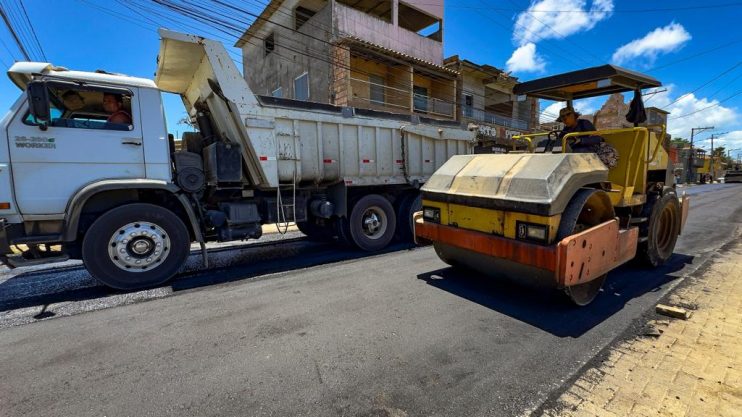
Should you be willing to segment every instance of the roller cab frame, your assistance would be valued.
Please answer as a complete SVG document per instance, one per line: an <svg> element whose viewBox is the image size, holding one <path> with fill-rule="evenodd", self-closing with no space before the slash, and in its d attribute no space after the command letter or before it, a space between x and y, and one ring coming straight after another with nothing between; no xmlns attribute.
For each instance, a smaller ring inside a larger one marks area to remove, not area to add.
<svg viewBox="0 0 742 417"><path fill-rule="evenodd" d="M653 267L664 263L671 255L688 213L690 199L677 197L672 170L665 143L665 126L640 126L635 122L634 127L570 133L559 138L557 132L536 133L513 138L530 143L528 152L493 155L455 155L435 173L423 188L423 211L416 214L414 223L417 242L421 244L432 243L439 257L453 266L464 266L490 275L503 276L521 283L563 289L572 301L579 305L589 304L598 293L608 272L637 256ZM641 90L661 86L660 82L649 76L614 66L604 65L521 83L514 87L515 94L567 102L570 106L573 100L623 92L635 92L636 101L641 101ZM593 153L572 153L570 144L574 138L598 135L618 152L618 163L610 169Z"/></svg>

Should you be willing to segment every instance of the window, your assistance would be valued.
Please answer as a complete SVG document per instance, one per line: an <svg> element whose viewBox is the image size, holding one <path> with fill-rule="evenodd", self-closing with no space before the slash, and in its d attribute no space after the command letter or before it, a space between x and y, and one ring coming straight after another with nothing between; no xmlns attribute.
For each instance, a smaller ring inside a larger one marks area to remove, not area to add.
<svg viewBox="0 0 742 417"><path fill-rule="evenodd" d="M473 95L471 94L464 94L464 109L463 107L464 116L469 117L473 117Z"/></svg>
<svg viewBox="0 0 742 417"><path fill-rule="evenodd" d="M370 102L377 104L385 104L385 81L384 77L377 75L369 75L370 91Z"/></svg>
<svg viewBox="0 0 742 417"><path fill-rule="evenodd" d="M306 21L310 19L316 12L306 8L299 6L295 9L295 30L297 30L306 23Z"/></svg>
<svg viewBox="0 0 742 417"><path fill-rule="evenodd" d="M271 34L267 36L264 40L264 56L266 56L275 50L275 46L274 35L272 32Z"/></svg>
<svg viewBox="0 0 742 417"><path fill-rule="evenodd" d="M125 90L112 90L108 91L94 90L88 90L81 88L71 88L67 86L58 87L53 85L49 87L50 109L50 127L93 129L116 130L133 130L133 119L131 109L131 103L132 97L131 93ZM30 113L24 119L24 124L35 125L39 124Z"/></svg>
<svg viewBox="0 0 742 417"><path fill-rule="evenodd" d="M297 100L301 100L305 101L309 99L309 92L308 73L306 72L294 79L294 98Z"/></svg>
<svg viewBox="0 0 742 417"><path fill-rule="evenodd" d="M282 87L279 86L279 87L272 91L271 94L272 97L283 98Z"/></svg>
<svg viewBox="0 0 742 417"><path fill-rule="evenodd" d="M415 111L427 112L428 108L428 89L424 87L417 86L413 86L413 107Z"/></svg>

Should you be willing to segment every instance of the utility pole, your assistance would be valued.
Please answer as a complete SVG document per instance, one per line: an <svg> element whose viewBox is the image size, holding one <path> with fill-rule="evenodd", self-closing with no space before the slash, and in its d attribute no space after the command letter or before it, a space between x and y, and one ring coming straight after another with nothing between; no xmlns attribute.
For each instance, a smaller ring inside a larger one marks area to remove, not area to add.
<svg viewBox="0 0 742 417"><path fill-rule="evenodd" d="M690 184L694 172L693 167L693 146L694 136L696 131L701 132L707 130L711 130L715 128L712 126L710 127L702 127L692 128L691 130L690 147L690 151L688 157L688 172L686 180L686 183Z"/></svg>
<svg viewBox="0 0 742 417"><path fill-rule="evenodd" d="M714 143L714 138L728 133L730 132L724 132L720 133L712 133L711 138L710 136L711 144L711 173L712 183L714 178L716 178L715 165ZM723 154L720 156L723 157Z"/></svg>
<svg viewBox="0 0 742 417"><path fill-rule="evenodd" d="M30 57L16 33L9 20L2 6L0 6L0 15L5 23L8 29L15 41L19 49L25 58L26 61L31 61Z"/></svg>

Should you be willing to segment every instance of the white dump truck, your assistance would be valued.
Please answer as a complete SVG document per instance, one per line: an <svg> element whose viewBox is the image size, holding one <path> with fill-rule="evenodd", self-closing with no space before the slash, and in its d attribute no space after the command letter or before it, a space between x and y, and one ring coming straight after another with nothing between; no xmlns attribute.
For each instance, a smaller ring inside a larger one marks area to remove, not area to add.
<svg viewBox="0 0 742 417"><path fill-rule="evenodd" d="M471 153L475 134L455 123L411 116L254 95L221 43L195 36L162 30L155 81L102 72L79 72L45 63L18 62L8 70L9 77L24 92L2 119L0 147L0 261L13 267L81 258L89 272L105 285L123 290L158 285L175 275L187 257L192 242L200 242L206 262L205 242L259 239L263 224L295 222L311 238L333 238L371 252L385 248L394 237L412 237L412 213L420 208L419 187L452 155ZM161 96L162 91L179 94L198 131L184 135L182 150L177 151L167 132Z"/></svg>

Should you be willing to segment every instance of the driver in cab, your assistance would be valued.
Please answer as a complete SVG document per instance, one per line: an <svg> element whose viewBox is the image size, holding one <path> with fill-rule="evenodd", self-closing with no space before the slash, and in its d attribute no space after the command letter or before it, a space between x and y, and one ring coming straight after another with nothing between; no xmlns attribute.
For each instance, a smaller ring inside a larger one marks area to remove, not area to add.
<svg viewBox="0 0 742 417"><path fill-rule="evenodd" d="M558 138L561 140L566 134L576 132L590 132L596 130L595 126L588 120L584 119L579 119L580 114L575 111L571 106L560 109L559 116L556 121L564 124L563 128L559 133ZM573 152L593 152L593 147L602 143L602 137L591 135L572 138L568 141Z"/></svg>

